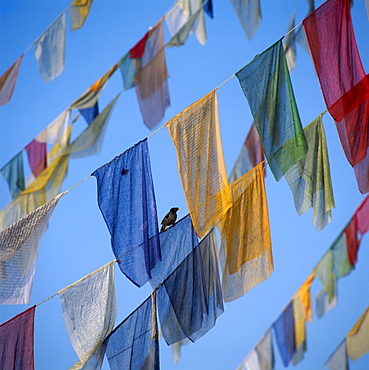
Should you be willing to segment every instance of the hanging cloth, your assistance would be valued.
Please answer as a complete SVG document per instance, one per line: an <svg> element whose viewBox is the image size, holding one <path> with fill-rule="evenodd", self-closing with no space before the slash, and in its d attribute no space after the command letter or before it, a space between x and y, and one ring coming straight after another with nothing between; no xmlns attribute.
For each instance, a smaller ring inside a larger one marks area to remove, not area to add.
<svg viewBox="0 0 369 370"><path fill-rule="evenodd" d="M324 364L329 370L349 370L346 341L345 339L341 344Z"/></svg>
<svg viewBox="0 0 369 370"><path fill-rule="evenodd" d="M10 100L12 96L18 76L19 71L22 60L24 55L22 54L17 60L0 78L0 106L7 104Z"/></svg>
<svg viewBox="0 0 369 370"><path fill-rule="evenodd" d="M28 157L28 161L33 174L36 178L45 170L47 166L46 151L46 143L40 143L34 139L24 148L26 152Z"/></svg>
<svg viewBox="0 0 369 370"><path fill-rule="evenodd" d="M157 213L153 182L151 172L147 139L144 139L109 163L96 170L91 174L97 178L97 186L98 204L111 235L112 248L121 270L136 286L143 286L151 277L151 271L161 259Z"/></svg>
<svg viewBox="0 0 369 370"><path fill-rule="evenodd" d="M8 184L11 195L14 200L25 188L24 170L23 161L23 151L20 151L17 155L10 160L7 164L0 169L0 171L4 177Z"/></svg>
<svg viewBox="0 0 369 370"><path fill-rule="evenodd" d="M301 123L294 95L281 40L279 40L242 69L235 74L239 80L242 89L249 103L254 120L269 166L277 181L295 164L304 157L308 149L303 129Z"/></svg>
<svg viewBox="0 0 369 370"><path fill-rule="evenodd" d="M355 218L358 232L363 236L369 229L369 196L367 196L357 209L354 216Z"/></svg>
<svg viewBox="0 0 369 370"><path fill-rule="evenodd" d="M350 359L354 361L358 359L368 352L369 352L369 306L359 319L351 330L346 336L347 348L347 352Z"/></svg>
<svg viewBox="0 0 369 370"><path fill-rule="evenodd" d="M91 5L93 0L74 0L70 5L69 9L71 24L71 30L74 31L82 27L89 13Z"/></svg>
<svg viewBox="0 0 369 370"><path fill-rule="evenodd" d="M243 29L248 39L251 40L255 34L258 28L262 18L261 13L260 0L231 0L234 9Z"/></svg>
<svg viewBox="0 0 369 370"><path fill-rule="evenodd" d="M216 89L189 107L165 124L176 148L179 171L193 225L201 239L217 222L230 206L231 202L222 149L218 116L218 106Z"/></svg>

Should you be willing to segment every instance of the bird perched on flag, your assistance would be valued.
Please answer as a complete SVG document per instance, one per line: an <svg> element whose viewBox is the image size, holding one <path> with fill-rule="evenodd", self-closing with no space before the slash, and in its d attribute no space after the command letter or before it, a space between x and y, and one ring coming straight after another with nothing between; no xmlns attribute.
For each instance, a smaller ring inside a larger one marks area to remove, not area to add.
<svg viewBox="0 0 369 370"><path fill-rule="evenodd" d="M165 231L167 227L174 224L177 218L177 211L181 208L173 207L175 208L171 208L170 210L163 219L161 223L162 226L161 227L160 232Z"/></svg>

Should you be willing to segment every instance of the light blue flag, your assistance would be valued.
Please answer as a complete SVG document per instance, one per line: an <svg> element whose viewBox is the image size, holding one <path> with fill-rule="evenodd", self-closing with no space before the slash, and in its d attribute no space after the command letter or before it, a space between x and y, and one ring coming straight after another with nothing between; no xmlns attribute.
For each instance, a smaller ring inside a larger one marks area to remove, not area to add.
<svg viewBox="0 0 369 370"><path fill-rule="evenodd" d="M21 150L17 155L12 158L7 164L0 169L0 171L4 177L7 182L13 199L15 199L25 188L24 168L23 163L23 155Z"/></svg>

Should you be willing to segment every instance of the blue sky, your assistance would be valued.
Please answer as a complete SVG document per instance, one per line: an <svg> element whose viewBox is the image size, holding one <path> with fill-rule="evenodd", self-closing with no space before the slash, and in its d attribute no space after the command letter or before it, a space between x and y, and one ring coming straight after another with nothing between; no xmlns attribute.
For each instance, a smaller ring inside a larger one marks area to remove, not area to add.
<svg viewBox="0 0 369 370"><path fill-rule="evenodd" d="M184 347L178 365L174 364L170 351L164 341L160 341L161 369L235 369L271 325L344 227L365 196L358 191L353 171L345 158L333 120L326 114L323 119L327 139L336 207L333 211L333 222L319 233L312 224L312 209L300 218L296 213L291 192L285 180L277 182L268 169L266 183L275 271L268 279L237 300L226 304L224 314L220 316L215 327L196 343ZM95 0L84 26L75 32L70 31L68 14L65 68L61 75L49 83L44 83L38 72L37 63L32 49L25 54L12 100L0 109L0 168L5 164L123 56L172 6L172 1L163 0L117 1ZM206 18L208 42L202 47L192 34L183 47L166 49L171 105L158 127L221 84L286 33L292 11L296 10L296 24L305 17L309 6L305 0L261 1L263 19L252 41L247 40L229 0L214 0L214 19ZM40 247L30 304L37 304L72 283L114 259L110 244L110 236L97 206L95 178L89 178L62 198L53 215ZM300 369L320 369L369 304L369 253L367 235L361 243L356 269L338 282L338 305L320 320L313 316L313 322L307 324L307 352L304 360L296 366ZM0 74L4 73L32 43L70 4L70 0L48 1L0 0ZM68 189L98 168L151 133L143 124L134 90L122 92L111 118L100 155L79 159L71 159L63 190ZM35 322L35 369L68 369L78 360L69 339L63 321L59 299L55 297L37 307ZM188 214L178 173L175 149L165 128L148 139L159 219L172 207L180 207L179 218ZM226 168L229 175L252 121L250 108L235 77L218 89L220 124ZM310 56L298 44L296 69L290 75L304 128L326 109ZM152 291L148 284L139 289L132 284L116 268L116 287L119 305L118 324L138 306ZM369 71L369 51L367 44L369 26L363 0L355 0L352 14L356 37L364 67ZM102 110L122 88L121 74L117 71L109 81L98 102ZM0 323L5 322L29 306L0 306ZM0 178L0 208L11 201L6 182ZM351 369L364 369L369 359L368 354L361 359L350 363ZM312 288L312 298L320 291L320 282L314 281ZM283 369L280 355L276 351L276 369ZM83 119L76 123L76 131L86 128ZM169 32L165 27L165 41L169 41Z"/></svg>

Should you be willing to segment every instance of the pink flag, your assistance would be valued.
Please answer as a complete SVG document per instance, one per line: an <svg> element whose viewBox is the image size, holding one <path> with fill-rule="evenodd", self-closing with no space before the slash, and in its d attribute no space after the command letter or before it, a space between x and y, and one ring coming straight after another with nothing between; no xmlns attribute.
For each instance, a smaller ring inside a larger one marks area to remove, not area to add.
<svg viewBox="0 0 369 370"><path fill-rule="evenodd" d="M351 266L355 266L355 265L357 261L357 253L359 248L360 240L358 240L357 235L357 229L356 225L355 216L348 225L344 231L346 238L347 257Z"/></svg>
<svg viewBox="0 0 369 370"><path fill-rule="evenodd" d="M40 143L34 139L24 148L27 153L28 157L29 164L33 174L37 178L41 173L47 166L46 145L46 143Z"/></svg>
<svg viewBox="0 0 369 370"><path fill-rule="evenodd" d="M36 306L33 306L0 326L0 369L13 369L34 370L34 318Z"/></svg>
<svg viewBox="0 0 369 370"><path fill-rule="evenodd" d="M364 235L369 229L369 196L367 196L358 208L355 213L355 217L357 229L361 235Z"/></svg>
<svg viewBox="0 0 369 370"><path fill-rule="evenodd" d="M321 86L327 108L334 119L345 154L351 165L355 166L365 158L369 144L368 128L369 108L369 80L365 73L360 57L355 39L351 16L349 0L328 0L309 16L303 22L312 57ZM369 164L360 168L359 172L365 171ZM360 190L364 191L363 186L359 184ZM355 174L360 179L360 174Z"/></svg>
<svg viewBox="0 0 369 370"><path fill-rule="evenodd" d="M0 106L3 105L7 104L10 100L12 96L17 79L20 66L23 56L22 54L17 60L0 78Z"/></svg>

